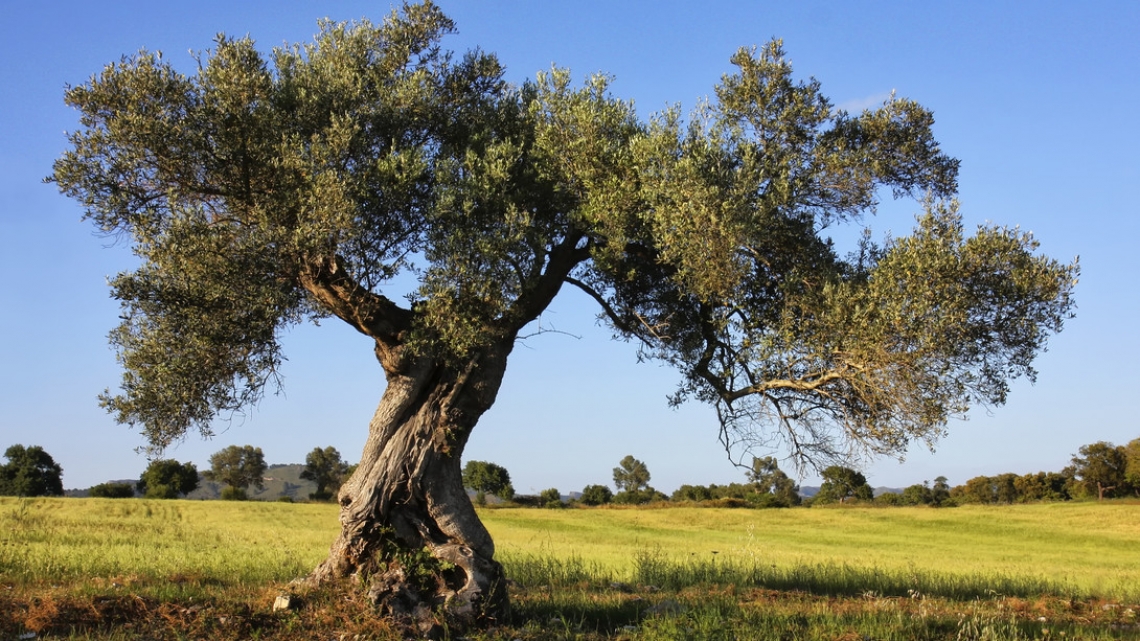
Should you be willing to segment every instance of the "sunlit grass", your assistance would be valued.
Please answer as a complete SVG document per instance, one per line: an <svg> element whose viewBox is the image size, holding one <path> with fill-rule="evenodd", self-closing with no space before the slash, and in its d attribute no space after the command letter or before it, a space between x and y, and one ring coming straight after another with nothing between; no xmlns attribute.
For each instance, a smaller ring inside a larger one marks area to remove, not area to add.
<svg viewBox="0 0 1140 641"><path fill-rule="evenodd" d="M972 593L970 586L992 577L996 592L1013 583L1077 595L1132 597L1140 591L1140 505L1074 503L1002 507L760 510L695 508L555 510L525 509L486 509L480 513L495 539L499 558L520 574L533 564L564 565L564 571L617 581L674 582L685 573L713 578L718 574L747 577L749 583L785 588L827 577L835 585L918 589L938 583L946 593ZM207 584L232 585L286 581L305 574L322 560L338 528L336 505L92 499L4 499L0 499L0 580L11 582L71 582L119 577L176 578ZM650 567L661 576L649 578Z"/></svg>
<svg viewBox="0 0 1140 641"><path fill-rule="evenodd" d="M1 499L0 504L0 580L21 583L91 583L96 586L125 582L148 583L157 581L171 588L181 585L255 585L291 579L309 572L324 556L337 528L335 507L326 505L103 499Z"/></svg>
<svg viewBox="0 0 1140 641"><path fill-rule="evenodd" d="M560 510L482 509L510 577L514 616L500 628L467 635L472 641L507 639L641 640L646 639L1127 639L1140 634L1140 505L1090 503L949 509L873 508L766 510L681 508ZM338 526L336 505L175 501L0 498L0 612L0 639L33 632L40 638L129 639L143 633L152 638L318 638L333 630L349 638L389 638L384 622L364 615L358 596L311 594L306 609L283 617L268 614L274 595L325 557Z"/></svg>
<svg viewBox="0 0 1140 641"><path fill-rule="evenodd" d="M681 508L649 510L604 509L590 510L485 510L481 515L495 538L499 555L507 561L539 555L559 559L576 558L588 566L605 569L617 576L632 576L638 559L647 553L669 561L672 566L753 568L768 581L785 587L793 581L781 577L829 574L853 585L876 576L890 577L890 585L975 583L992 577L995 590L1015 582L1078 595L1123 596L1140 594L1140 504L1069 503L1016 506L968 506L954 509L910 508L871 508L764 510Z"/></svg>

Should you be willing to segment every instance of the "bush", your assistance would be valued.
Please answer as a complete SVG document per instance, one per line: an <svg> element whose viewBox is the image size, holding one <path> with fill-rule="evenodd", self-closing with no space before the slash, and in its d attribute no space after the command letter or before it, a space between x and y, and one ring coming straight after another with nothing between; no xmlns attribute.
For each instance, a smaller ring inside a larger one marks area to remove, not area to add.
<svg viewBox="0 0 1140 641"><path fill-rule="evenodd" d="M151 461L136 484L137 491L147 498L158 499L174 499L194 491L199 485L199 472L193 463L183 463L170 459Z"/></svg>
<svg viewBox="0 0 1140 641"><path fill-rule="evenodd" d="M888 506L900 506L904 504L903 495L892 492L886 492L874 498L874 504Z"/></svg>
<svg viewBox="0 0 1140 641"><path fill-rule="evenodd" d="M163 484L154 484L145 487L144 497L150 499L177 499L180 495L175 486Z"/></svg>
<svg viewBox="0 0 1140 641"><path fill-rule="evenodd" d="M542 503L539 497L534 495L516 495L513 500L515 504L521 507L541 507Z"/></svg>
<svg viewBox="0 0 1140 641"><path fill-rule="evenodd" d="M245 489L228 486L221 491L221 500L242 501L249 500Z"/></svg>
<svg viewBox="0 0 1140 641"><path fill-rule="evenodd" d="M331 501L335 498L335 494L327 490L310 493L308 496L311 501L322 502L327 502Z"/></svg>
<svg viewBox="0 0 1140 641"><path fill-rule="evenodd" d="M745 508L752 507L754 505L743 499L732 497L726 497L701 502L702 507L727 508Z"/></svg>
<svg viewBox="0 0 1140 641"><path fill-rule="evenodd" d="M89 496L95 498L133 498L135 494L132 484L126 483L104 483L93 486L89 490Z"/></svg>
<svg viewBox="0 0 1140 641"><path fill-rule="evenodd" d="M685 501L698 502L709 501L715 498L713 487L699 485L695 486L686 484L679 487L671 496L671 500L680 502Z"/></svg>
<svg viewBox="0 0 1140 641"><path fill-rule="evenodd" d="M632 505L637 505L660 501L668 501L668 497L651 487L639 490L627 490L619 492L613 496L613 503Z"/></svg>
<svg viewBox="0 0 1140 641"><path fill-rule="evenodd" d="M580 498L580 502L585 505L594 506L610 503L613 499L613 493L606 485L587 485L583 490Z"/></svg>
<svg viewBox="0 0 1140 641"><path fill-rule="evenodd" d="M560 492L557 488L550 488L549 489L542 491L539 496L539 501L543 508L560 508L564 507Z"/></svg>

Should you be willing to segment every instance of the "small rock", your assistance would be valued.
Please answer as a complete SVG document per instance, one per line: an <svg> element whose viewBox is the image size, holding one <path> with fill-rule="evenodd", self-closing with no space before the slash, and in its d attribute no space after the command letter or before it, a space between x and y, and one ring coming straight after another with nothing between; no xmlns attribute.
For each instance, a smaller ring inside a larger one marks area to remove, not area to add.
<svg viewBox="0 0 1140 641"><path fill-rule="evenodd" d="M273 612L286 611L294 608L293 598L288 595L278 595L275 600L272 608Z"/></svg>
<svg viewBox="0 0 1140 641"><path fill-rule="evenodd" d="M613 582L610 586L612 590L628 593L633 591L632 587L628 584L620 582Z"/></svg>

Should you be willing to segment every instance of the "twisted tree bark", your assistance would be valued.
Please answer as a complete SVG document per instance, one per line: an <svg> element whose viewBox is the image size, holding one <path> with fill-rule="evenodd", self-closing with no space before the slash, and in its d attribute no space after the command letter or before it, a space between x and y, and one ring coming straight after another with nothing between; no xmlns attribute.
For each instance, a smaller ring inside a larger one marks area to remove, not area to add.
<svg viewBox="0 0 1140 641"><path fill-rule="evenodd" d="M485 622L504 616L508 603L502 566L494 560L494 543L478 517L461 481L461 454L473 427L493 402L502 380L512 343L507 341L485 349L461 363L443 362L424 357L415 358L397 371L389 371L387 388L370 423L369 434L358 468L339 493L341 531L327 558L308 578L314 585L353 576L367 584L370 597L385 610L398 618L409 618L423 632L446 623L451 628Z"/></svg>

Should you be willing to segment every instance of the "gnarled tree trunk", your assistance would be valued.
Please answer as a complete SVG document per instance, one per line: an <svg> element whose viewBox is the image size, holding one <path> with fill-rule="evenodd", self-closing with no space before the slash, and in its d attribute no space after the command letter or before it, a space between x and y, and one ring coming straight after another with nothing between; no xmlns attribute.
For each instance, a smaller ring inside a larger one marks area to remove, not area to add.
<svg viewBox="0 0 1140 641"><path fill-rule="evenodd" d="M354 576L368 584L370 596L382 607L397 617L409 617L422 631L445 622L454 628L494 619L504 615L508 604L503 569L494 559L494 543L477 516L462 484L460 457L477 419L492 405L501 383L512 343L506 342L485 349L462 363L442 362L426 357L411 358L396 371L388 370L388 385L370 424L369 435L357 470L339 492L342 529L327 558L309 577L310 582L319 583Z"/></svg>

